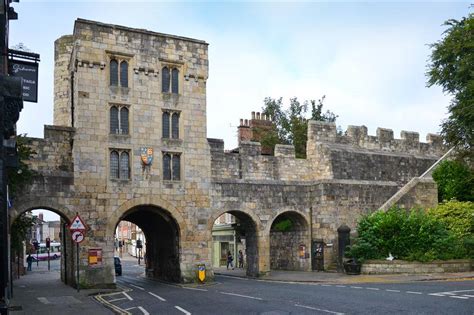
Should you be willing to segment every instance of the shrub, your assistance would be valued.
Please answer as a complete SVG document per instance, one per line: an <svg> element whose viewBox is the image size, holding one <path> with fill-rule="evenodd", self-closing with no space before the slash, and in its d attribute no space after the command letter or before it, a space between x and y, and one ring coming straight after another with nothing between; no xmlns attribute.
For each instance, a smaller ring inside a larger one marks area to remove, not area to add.
<svg viewBox="0 0 474 315"><path fill-rule="evenodd" d="M453 161L447 160L440 163L440 164L433 172L432 176L438 186L438 200L441 201L456 199L462 201L474 201L474 172L464 163L460 161Z"/></svg>
<svg viewBox="0 0 474 315"><path fill-rule="evenodd" d="M436 218L446 223L447 227L459 237L461 238L474 234L474 202L462 202L455 200L450 200L452 201L447 201L440 204L436 207L429 210L430 214Z"/></svg>

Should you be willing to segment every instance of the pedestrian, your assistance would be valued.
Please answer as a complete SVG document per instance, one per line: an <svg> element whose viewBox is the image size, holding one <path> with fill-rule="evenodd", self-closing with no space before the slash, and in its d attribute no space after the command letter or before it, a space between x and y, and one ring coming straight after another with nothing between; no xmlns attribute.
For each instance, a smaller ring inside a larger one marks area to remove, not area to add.
<svg viewBox="0 0 474 315"><path fill-rule="evenodd" d="M243 262L244 258L243 255L242 250L239 250L238 257L238 268L242 268L243 270Z"/></svg>
<svg viewBox="0 0 474 315"><path fill-rule="evenodd" d="M33 258L30 253L29 255L28 253L27 259L26 257L27 265L27 271L32 271L32 266Z"/></svg>
<svg viewBox="0 0 474 315"><path fill-rule="evenodd" d="M233 262L233 258L231 253L232 252L228 251L227 258L227 269L229 269L229 265L232 269L233 271L234 269Z"/></svg>

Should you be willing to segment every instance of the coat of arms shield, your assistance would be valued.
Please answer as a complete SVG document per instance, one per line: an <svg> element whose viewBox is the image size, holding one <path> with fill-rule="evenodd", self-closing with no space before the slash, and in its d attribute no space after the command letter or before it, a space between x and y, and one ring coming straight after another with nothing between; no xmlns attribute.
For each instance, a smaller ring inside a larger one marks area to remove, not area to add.
<svg viewBox="0 0 474 315"><path fill-rule="evenodd" d="M149 147L142 147L141 150L141 159L143 164L146 165L151 165L153 160L153 148Z"/></svg>

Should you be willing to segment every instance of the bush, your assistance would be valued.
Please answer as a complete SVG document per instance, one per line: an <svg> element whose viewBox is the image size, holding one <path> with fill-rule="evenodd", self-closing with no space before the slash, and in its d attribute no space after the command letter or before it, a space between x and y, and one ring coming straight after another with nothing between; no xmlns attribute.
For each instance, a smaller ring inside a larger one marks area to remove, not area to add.
<svg viewBox="0 0 474 315"><path fill-rule="evenodd" d="M450 230L456 234L459 238L463 238L470 235L474 233L474 202L462 202L455 200L450 200L452 201L447 201L440 204L436 207L429 210L429 213L436 218L444 222Z"/></svg>
<svg viewBox="0 0 474 315"><path fill-rule="evenodd" d="M464 239L460 237L448 227L448 223L420 209L413 209L409 211L398 208L393 208L385 212L379 211L365 216L360 219L357 230L358 234L354 244L345 255L348 257L353 257L359 260L372 259L382 259L387 257L390 253L398 259L424 261L430 261L438 259L445 260L459 258L464 258L468 256L467 248L464 243Z"/></svg>
<svg viewBox="0 0 474 315"><path fill-rule="evenodd" d="M440 164L433 172L432 176L438 186L438 201L447 201L452 199L456 199L460 201L474 201L474 172L464 163L460 161L451 161L447 160L440 163Z"/></svg>

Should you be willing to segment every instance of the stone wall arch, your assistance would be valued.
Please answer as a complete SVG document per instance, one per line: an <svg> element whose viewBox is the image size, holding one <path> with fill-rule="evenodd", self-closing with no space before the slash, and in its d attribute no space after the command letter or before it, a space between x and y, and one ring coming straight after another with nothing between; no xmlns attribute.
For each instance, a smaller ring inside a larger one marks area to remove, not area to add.
<svg viewBox="0 0 474 315"><path fill-rule="evenodd" d="M71 219L72 220L76 213L72 211L65 205L59 202L57 198L45 197L34 197L25 199L23 198L15 203L13 207L9 210L10 222L10 226L16 218L21 214L30 210L43 209L51 211L57 214L69 224Z"/></svg>

